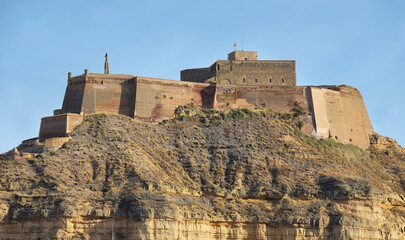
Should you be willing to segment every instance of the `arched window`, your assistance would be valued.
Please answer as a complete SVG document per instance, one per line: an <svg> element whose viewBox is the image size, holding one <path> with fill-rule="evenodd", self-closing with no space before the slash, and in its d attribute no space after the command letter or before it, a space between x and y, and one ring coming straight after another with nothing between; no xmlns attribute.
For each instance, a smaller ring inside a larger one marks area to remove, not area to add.
<svg viewBox="0 0 405 240"><path fill-rule="evenodd" d="M286 80L282 79L282 83L286 82L284 81Z"/></svg>
<svg viewBox="0 0 405 240"><path fill-rule="evenodd" d="M258 81L256 77L255 82L256 84Z"/></svg>

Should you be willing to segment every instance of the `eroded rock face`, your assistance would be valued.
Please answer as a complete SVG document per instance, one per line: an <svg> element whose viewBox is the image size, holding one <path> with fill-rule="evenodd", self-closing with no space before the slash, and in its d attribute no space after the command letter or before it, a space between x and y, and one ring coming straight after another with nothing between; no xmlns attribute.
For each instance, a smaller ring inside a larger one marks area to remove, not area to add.
<svg viewBox="0 0 405 240"><path fill-rule="evenodd" d="M89 117L73 132L71 140L55 152L49 152L28 160L2 161L0 173L0 239L112 239L169 239L370 239L405 239L404 179L405 151L391 139L381 137L366 151L356 147L337 143L332 140L316 140L299 132L291 120L270 112L233 110L229 113L210 111L195 114L184 121L174 121L159 125L138 123L126 117L111 115L94 115Z"/></svg>
<svg viewBox="0 0 405 240"><path fill-rule="evenodd" d="M3 238L15 238L19 236L28 236L34 239L40 238L75 239L111 239L113 235L117 239L196 239L200 240L221 239L391 239L403 239L401 229L397 229L395 224L391 224L386 226L381 225L382 221L380 212L372 214L374 218L368 218L367 222L373 222L375 228L371 228L363 223L359 226L352 222L345 223L353 225L329 225L329 218L325 216L319 219L313 219L313 225L298 224L290 225L274 225L263 223L235 222L214 222L205 220L193 219L150 219L143 221L136 221L131 218L90 218L84 217L44 219L31 220L24 222L20 222L13 224L3 224L1 233ZM369 207L355 207L345 204L341 204L340 207L347 207L346 210L351 210L360 215L365 211L368 216L370 212ZM380 228L390 227L389 231L381 231ZM378 207L372 212L381 210Z"/></svg>

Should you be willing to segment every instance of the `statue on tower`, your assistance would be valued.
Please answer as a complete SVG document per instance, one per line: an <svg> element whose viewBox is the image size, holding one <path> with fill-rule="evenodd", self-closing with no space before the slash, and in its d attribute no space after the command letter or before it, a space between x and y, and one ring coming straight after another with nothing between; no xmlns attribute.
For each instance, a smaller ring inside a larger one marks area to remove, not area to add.
<svg viewBox="0 0 405 240"><path fill-rule="evenodd" d="M104 70L104 74L109 74L109 66L108 59L108 55L106 52L105 57L105 61Z"/></svg>

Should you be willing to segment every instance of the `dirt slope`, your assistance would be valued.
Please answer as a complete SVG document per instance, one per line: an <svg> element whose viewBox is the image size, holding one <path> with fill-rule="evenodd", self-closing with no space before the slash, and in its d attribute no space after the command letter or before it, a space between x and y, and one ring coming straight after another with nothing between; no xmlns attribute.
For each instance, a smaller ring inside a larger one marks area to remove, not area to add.
<svg viewBox="0 0 405 240"><path fill-rule="evenodd" d="M317 140L300 132L297 127L301 124L287 115L276 114L269 111L231 110L225 112L187 108L178 110L176 120L155 124L139 123L129 117L103 114L89 116L71 135L72 139L57 151L48 151L35 158L27 160L5 160L1 163L0 176L0 239L38 238L47 239L111 239L112 234L117 239L404 239L405 221L405 151L394 140L376 135L369 150L363 150L354 146L337 143L332 140Z"/></svg>

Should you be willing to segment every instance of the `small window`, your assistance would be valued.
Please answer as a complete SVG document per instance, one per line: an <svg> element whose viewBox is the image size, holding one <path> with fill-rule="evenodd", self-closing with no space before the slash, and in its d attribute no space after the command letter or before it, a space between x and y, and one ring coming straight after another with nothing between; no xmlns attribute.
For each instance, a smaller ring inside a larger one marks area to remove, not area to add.
<svg viewBox="0 0 405 240"><path fill-rule="evenodd" d="M243 77L243 83L247 82L246 81L245 77L244 79Z"/></svg>
<svg viewBox="0 0 405 240"><path fill-rule="evenodd" d="M248 58L245 58L245 60L248 60Z"/></svg>
<svg viewBox="0 0 405 240"><path fill-rule="evenodd" d="M282 81L283 84L285 82L283 78Z"/></svg>
<svg viewBox="0 0 405 240"><path fill-rule="evenodd" d="M272 79L269 79L269 83L273 82L272 81Z"/></svg>
<svg viewBox="0 0 405 240"><path fill-rule="evenodd" d="M258 81L256 77L255 82L256 84Z"/></svg>
<svg viewBox="0 0 405 240"><path fill-rule="evenodd" d="M349 141L352 142L352 139L350 137Z"/></svg>
<svg viewBox="0 0 405 240"><path fill-rule="evenodd" d="M220 65L218 63L217 68L219 71L220 69Z"/></svg>

